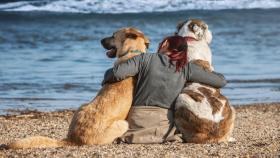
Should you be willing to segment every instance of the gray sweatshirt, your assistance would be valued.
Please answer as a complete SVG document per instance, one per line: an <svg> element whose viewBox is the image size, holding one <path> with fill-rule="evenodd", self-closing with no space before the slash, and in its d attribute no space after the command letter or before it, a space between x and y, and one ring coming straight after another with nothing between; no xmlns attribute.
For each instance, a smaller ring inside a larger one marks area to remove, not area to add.
<svg viewBox="0 0 280 158"><path fill-rule="evenodd" d="M156 106L170 109L179 94L185 85L186 81L203 83L217 88L220 88L226 85L226 81L223 75L217 73L213 73L206 71L199 66L190 62L179 72L175 72L177 66L170 64L168 56L163 54L150 54L143 54L132 58L123 63L116 65L112 68L107 70L105 74L103 84L116 82L132 76L137 76L136 88L134 93L133 106L141 105L142 106Z"/></svg>

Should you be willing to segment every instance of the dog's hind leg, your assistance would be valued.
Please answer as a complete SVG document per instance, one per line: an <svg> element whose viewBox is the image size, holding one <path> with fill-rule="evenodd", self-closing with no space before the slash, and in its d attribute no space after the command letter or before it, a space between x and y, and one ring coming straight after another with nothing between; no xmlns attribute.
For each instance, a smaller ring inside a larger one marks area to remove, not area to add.
<svg viewBox="0 0 280 158"><path fill-rule="evenodd" d="M113 122L111 126L109 127L104 131L103 138L100 142L100 144L109 144L113 142L116 138L120 137L127 131L129 126L127 122L128 121L123 120L119 120L114 122Z"/></svg>
<svg viewBox="0 0 280 158"><path fill-rule="evenodd" d="M226 135L226 140L224 141L229 142L235 142L236 140L236 139L232 137L232 135L234 127L234 123L236 116L236 111L235 110L231 105L230 109L231 107L232 116L230 120L230 124L231 124L229 129Z"/></svg>
<svg viewBox="0 0 280 158"><path fill-rule="evenodd" d="M194 133L196 134L184 135L183 136L183 140L187 143L197 143L201 144L206 143L208 142L208 138L209 138L207 134L205 133Z"/></svg>

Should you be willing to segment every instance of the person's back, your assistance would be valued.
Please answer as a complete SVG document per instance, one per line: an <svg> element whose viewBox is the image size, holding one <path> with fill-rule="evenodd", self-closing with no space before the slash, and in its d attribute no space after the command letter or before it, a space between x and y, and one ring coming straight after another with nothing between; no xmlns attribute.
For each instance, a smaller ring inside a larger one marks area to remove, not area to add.
<svg viewBox="0 0 280 158"><path fill-rule="evenodd" d="M139 105L152 106L157 106L165 108L170 108L172 104L182 89L186 80L186 74L185 69L179 72L175 72L176 68L174 65L170 65L168 56L163 54L143 54L142 57L142 64L141 62L142 67L138 74L138 79L136 85L135 94L133 104L135 106Z"/></svg>

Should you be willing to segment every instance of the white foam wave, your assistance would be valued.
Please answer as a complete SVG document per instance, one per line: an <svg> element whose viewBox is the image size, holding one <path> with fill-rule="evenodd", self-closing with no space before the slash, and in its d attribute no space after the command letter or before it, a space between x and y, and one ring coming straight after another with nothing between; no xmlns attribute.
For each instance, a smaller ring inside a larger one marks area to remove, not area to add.
<svg viewBox="0 0 280 158"><path fill-rule="evenodd" d="M246 9L261 8L265 9L274 8L280 8L280 0L162 0L158 1L154 0L133 0L135 1L127 0L68 0L42 0L38 1L25 1L6 3L0 5L0 11L39 11L62 12L87 13L130 13L153 12L181 11L184 10L195 10L199 9L206 10L235 9Z"/></svg>

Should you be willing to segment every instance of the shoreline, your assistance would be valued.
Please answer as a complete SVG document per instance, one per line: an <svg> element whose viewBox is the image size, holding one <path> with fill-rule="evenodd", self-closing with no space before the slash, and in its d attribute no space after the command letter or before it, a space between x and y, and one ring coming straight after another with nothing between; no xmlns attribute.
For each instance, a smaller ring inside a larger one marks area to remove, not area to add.
<svg viewBox="0 0 280 158"><path fill-rule="evenodd" d="M280 103L257 104L235 105L236 113L237 114L233 136L238 141L231 143L205 144L179 143L149 144L115 144L95 146L75 146L59 148L39 149L9 150L1 149L0 151L0 157L109 157L107 156L119 157L190 157L251 157L255 156L260 157L275 157L280 156ZM0 145L5 144L13 140L31 136L40 135L58 139L62 139L66 137L67 132L70 121L75 110L66 110L68 109L51 112L29 111L22 111L18 114L12 115L0 115Z"/></svg>
<svg viewBox="0 0 280 158"><path fill-rule="evenodd" d="M76 108L68 108L62 109L48 110L30 109L29 108L23 109L9 109L1 110L5 112L0 113L0 118L3 117L9 118L10 117L24 117L25 115L28 117L32 116L30 115L38 116L43 115L47 115L53 113L61 113L70 112L74 113L78 107ZM247 108L253 108L251 107L260 108L264 108L268 106L280 105L280 102L267 102L269 103L263 102L265 103L255 103L241 104L237 104L231 105L237 110Z"/></svg>

